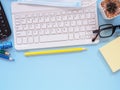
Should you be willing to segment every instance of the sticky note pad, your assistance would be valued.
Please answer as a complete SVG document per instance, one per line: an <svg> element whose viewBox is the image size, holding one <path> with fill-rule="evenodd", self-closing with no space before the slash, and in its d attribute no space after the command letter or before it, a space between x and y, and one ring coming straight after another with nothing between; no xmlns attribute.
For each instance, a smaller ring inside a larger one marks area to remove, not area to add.
<svg viewBox="0 0 120 90"><path fill-rule="evenodd" d="M107 62L113 72L115 72L120 69L120 37L117 38L106 45L101 48L100 47L100 51L103 56Z"/></svg>

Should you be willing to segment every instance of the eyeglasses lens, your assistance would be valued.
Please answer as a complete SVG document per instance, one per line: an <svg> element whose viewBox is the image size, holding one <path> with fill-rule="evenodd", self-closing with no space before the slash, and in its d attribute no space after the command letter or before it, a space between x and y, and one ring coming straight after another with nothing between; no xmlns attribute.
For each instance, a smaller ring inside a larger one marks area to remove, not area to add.
<svg viewBox="0 0 120 90"><path fill-rule="evenodd" d="M111 25L103 25L105 26L100 26L100 37L104 37L103 38L111 36L113 32L113 26Z"/></svg>

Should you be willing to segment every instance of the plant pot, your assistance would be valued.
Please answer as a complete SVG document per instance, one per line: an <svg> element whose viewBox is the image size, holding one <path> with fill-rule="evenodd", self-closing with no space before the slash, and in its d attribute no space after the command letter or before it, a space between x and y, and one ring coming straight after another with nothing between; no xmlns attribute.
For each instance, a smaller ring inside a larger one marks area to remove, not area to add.
<svg viewBox="0 0 120 90"><path fill-rule="evenodd" d="M115 18L119 16L120 14L120 4L119 0L102 0L99 5L99 8L104 18L110 20ZM110 5L111 3L115 6ZM112 8L111 11L110 8L111 8ZM109 4L109 8L108 7ZM108 1L108 2L107 3L107 1ZM119 3L118 4L118 2L119 2ZM114 11L114 9L115 9L115 10ZM112 11L113 10L113 13ZM111 7L110 7L110 6L111 6Z"/></svg>

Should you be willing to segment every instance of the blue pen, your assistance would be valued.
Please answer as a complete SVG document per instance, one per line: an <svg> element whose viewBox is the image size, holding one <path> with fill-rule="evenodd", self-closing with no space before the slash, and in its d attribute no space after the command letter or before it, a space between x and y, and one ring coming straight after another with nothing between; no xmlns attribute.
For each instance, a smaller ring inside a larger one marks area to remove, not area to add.
<svg viewBox="0 0 120 90"><path fill-rule="evenodd" d="M0 58L7 59L5 60L13 61L14 59L4 54L0 54Z"/></svg>

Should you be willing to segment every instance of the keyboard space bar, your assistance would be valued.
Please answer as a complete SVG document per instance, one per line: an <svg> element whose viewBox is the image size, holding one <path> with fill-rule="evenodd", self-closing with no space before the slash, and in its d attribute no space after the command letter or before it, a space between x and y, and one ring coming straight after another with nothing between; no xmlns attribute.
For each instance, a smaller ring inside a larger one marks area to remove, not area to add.
<svg viewBox="0 0 120 90"><path fill-rule="evenodd" d="M68 40L68 34L59 34L57 35L46 35L40 36L40 42L56 42Z"/></svg>

